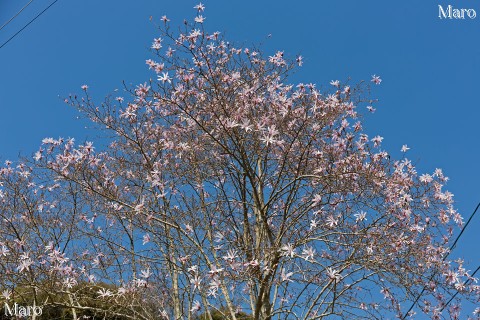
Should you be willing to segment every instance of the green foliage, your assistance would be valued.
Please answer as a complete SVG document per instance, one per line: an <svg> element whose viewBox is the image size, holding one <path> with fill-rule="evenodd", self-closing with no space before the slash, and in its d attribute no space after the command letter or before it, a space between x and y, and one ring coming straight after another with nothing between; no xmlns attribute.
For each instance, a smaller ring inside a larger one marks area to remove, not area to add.
<svg viewBox="0 0 480 320"><path fill-rule="evenodd" d="M212 309L211 308L210 313L212 317L212 320L225 320L230 319L230 317L227 309L226 308L222 308L218 310L216 309ZM252 320L255 318L251 315L249 315L243 312L239 312L235 314L235 315L238 320ZM208 314L207 313L203 313L196 317L196 320L209 320Z"/></svg>
<svg viewBox="0 0 480 320"><path fill-rule="evenodd" d="M74 311L78 319L88 319L93 320L97 319L108 320L125 320L130 318L123 316L114 316L110 311L116 311L117 307L106 301L97 298L96 292L101 288L113 290L115 286L102 283L92 286L85 283L81 283L71 289L70 292L75 305L84 306L88 306L88 309L78 308L72 308L68 293L60 290L53 295L49 289L47 293L38 287L35 291L30 287L19 287L15 288L15 293L9 301L2 301L0 312L0 320L15 319L6 314L4 302L9 304L10 308L16 303L21 306L32 306L35 300L35 305L42 307L42 315L35 318L38 320L69 320L74 319Z"/></svg>

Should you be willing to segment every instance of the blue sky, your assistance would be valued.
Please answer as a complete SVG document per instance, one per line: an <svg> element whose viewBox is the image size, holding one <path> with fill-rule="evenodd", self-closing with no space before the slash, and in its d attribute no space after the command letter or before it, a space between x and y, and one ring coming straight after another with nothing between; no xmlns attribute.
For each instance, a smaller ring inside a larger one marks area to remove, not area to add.
<svg viewBox="0 0 480 320"><path fill-rule="evenodd" d="M480 15L480 1L360 1L356 0L316 1L291 1L267 0L219 1L204 1L207 29L223 31L230 41L249 44L263 42L265 51L285 50L287 56L304 55L305 65L291 78L296 81L317 83L320 87L335 79L343 81L351 78L351 83L369 80L374 73L383 77L382 85L374 88L372 95L380 100L375 115L367 115L365 127L368 134L384 136L383 147L394 157L400 157L400 147L406 143L411 149L407 154L421 172L430 172L439 166L449 177L448 190L454 193L458 209L467 219L480 199L479 137L480 49L480 16L472 20L439 20L438 5L475 9ZM95 139L95 132L84 128L86 123L76 120L77 113L65 105L60 97L81 92L80 86L87 83L98 102L114 89L122 87L122 82L137 84L154 76L146 69L145 60L152 57L148 50L156 31L149 17L158 21L164 13L176 24L181 24L184 18L193 19L195 1L139 0L135 1L105 0L60 0L43 15L0 50L0 160L15 159L19 153L29 155L35 151L44 137L75 137L79 140ZM455 253L464 256L472 270L480 264L479 250L480 212L461 240ZM54 0L37 0L0 32L0 45ZM29 0L0 0L0 26L14 15Z"/></svg>

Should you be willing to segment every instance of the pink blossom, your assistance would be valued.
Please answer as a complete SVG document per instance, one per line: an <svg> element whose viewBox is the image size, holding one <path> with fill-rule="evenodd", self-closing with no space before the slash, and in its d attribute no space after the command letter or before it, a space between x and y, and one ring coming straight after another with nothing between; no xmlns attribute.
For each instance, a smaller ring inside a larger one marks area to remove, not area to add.
<svg viewBox="0 0 480 320"><path fill-rule="evenodd" d="M0 254L1 256L5 256L6 257L8 255L10 251L5 245L1 245L0 250Z"/></svg>
<svg viewBox="0 0 480 320"><path fill-rule="evenodd" d="M199 16L195 17L194 21L198 23L203 23L206 18L205 18L201 15L197 15Z"/></svg>
<svg viewBox="0 0 480 320"><path fill-rule="evenodd" d="M143 239L142 244L144 245L150 242L150 236L149 234L145 234L143 237Z"/></svg>
<svg viewBox="0 0 480 320"><path fill-rule="evenodd" d="M200 3L193 7L196 9L200 12L201 12L205 10L205 6L200 2Z"/></svg>
<svg viewBox="0 0 480 320"><path fill-rule="evenodd" d="M210 271L208 273L213 276L223 271L225 269L221 268L217 268L216 266L212 266Z"/></svg>
<svg viewBox="0 0 480 320"><path fill-rule="evenodd" d="M162 48L161 42L162 44L162 39L160 38L155 38L153 42L151 48L155 50L158 50Z"/></svg>
<svg viewBox="0 0 480 320"><path fill-rule="evenodd" d="M6 300L10 300L12 293L12 292L8 290L4 290L2 293L2 295Z"/></svg>
<svg viewBox="0 0 480 320"><path fill-rule="evenodd" d="M282 246L281 251L282 251L282 255L286 256L290 256L292 258L294 257L296 253L293 244L289 243Z"/></svg>
<svg viewBox="0 0 480 320"><path fill-rule="evenodd" d="M306 261L313 260L315 255L315 249L313 247L305 246L302 251L302 255L303 257Z"/></svg>
<svg viewBox="0 0 480 320"><path fill-rule="evenodd" d="M281 281L283 282L287 281L288 282L293 282L293 280L289 278L293 275L293 272L291 272L285 273L285 269L282 268L281 273Z"/></svg>
<svg viewBox="0 0 480 320"><path fill-rule="evenodd" d="M98 290L97 293L98 294L100 298L104 298L113 296L113 293L108 289L102 288Z"/></svg>
<svg viewBox="0 0 480 320"><path fill-rule="evenodd" d="M376 135L378 136L376 136L370 141L374 142L374 146L376 147L379 146L383 139L383 137Z"/></svg>
<svg viewBox="0 0 480 320"><path fill-rule="evenodd" d="M340 86L340 81L338 80L333 80L329 83L333 86L338 87Z"/></svg>
<svg viewBox="0 0 480 320"><path fill-rule="evenodd" d="M336 282L340 281L342 278L341 274L336 270L330 267L327 267L326 269L327 275L328 277Z"/></svg>
<svg viewBox="0 0 480 320"><path fill-rule="evenodd" d="M302 66L303 64L303 58L301 55L296 58L296 63L297 61L298 66Z"/></svg>
<svg viewBox="0 0 480 320"><path fill-rule="evenodd" d="M201 310L201 306L199 302L196 300L195 300L190 310L191 312L195 313Z"/></svg>
<svg viewBox="0 0 480 320"><path fill-rule="evenodd" d="M158 80L163 82L164 83L166 82L171 83L172 78L169 77L168 72L163 72L161 76L158 77Z"/></svg>
<svg viewBox="0 0 480 320"><path fill-rule="evenodd" d="M372 75L372 80L371 80L374 84L379 85L382 81L380 77L375 75Z"/></svg>

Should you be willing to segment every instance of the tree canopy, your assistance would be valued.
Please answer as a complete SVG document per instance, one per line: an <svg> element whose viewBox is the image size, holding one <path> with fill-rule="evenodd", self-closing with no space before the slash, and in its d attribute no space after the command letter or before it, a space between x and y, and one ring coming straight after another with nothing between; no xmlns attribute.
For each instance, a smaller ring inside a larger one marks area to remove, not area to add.
<svg viewBox="0 0 480 320"><path fill-rule="evenodd" d="M117 319L376 319L402 317L419 295L417 311L438 318L448 315L458 319L459 307L456 303L442 312L450 293L458 291L467 299L478 299L479 289L461 262L447 259L451 235L464 222L453 206L452 194L443 189L447 179L439 168L430 174L419 174L407 156L395 161L381 146L382 136L369 137L363 130L358 105L373 110L372 101L364 97L371 85L381 84L380 76L355 86L334 81L323 92L312 83L289 84L289 76L303 58L288 59L282 51L266 56L258 48L238 47L224 39L219 32L210 33L203 28L203 5L199 4L195 20L174 31L167 16L162 18L159 37L151 44L155 58L146 61L156 78L132 88L126 87L124 97L108 96L103 103L95 103L86 84L82 93L65 99L95 124L100 140L76 144L74 139L46 138L33 158L7 163L0 170L0 282L6 302L28 291L36 305L63 305L72 317L80 319L88 310ZM92 294L99 302L92 305Z"/></svg>

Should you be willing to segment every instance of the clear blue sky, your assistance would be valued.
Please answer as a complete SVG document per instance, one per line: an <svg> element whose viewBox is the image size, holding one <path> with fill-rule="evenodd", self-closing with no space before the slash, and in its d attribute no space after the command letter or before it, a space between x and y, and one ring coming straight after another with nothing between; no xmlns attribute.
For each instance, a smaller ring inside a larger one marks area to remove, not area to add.
<svg viewBox="0 0 480 320"><path fill-rule="evenodd" d="M292 57L298 53L304 56L305 64L294 76L295 80L326 85L333 79L345 80L349 78L354 83L377 74L383 78L382 86L375 87L372 96L380 99L375 115L367 115L365 127L370 134L378 134L384 137L383 147L394 157L400 157L400 147L405 144L412 148L406 155L415 162L420 172L430 172L439 166L449 177L448 190L454 193L458 209L467 219L480 199L479 132L480 54L480 1L376 1L340 0L332 1L314 0L308 1L252 0L232 1L206 0L206 27L211 31L219 30L225 33L230 41L251 44L265 41L265 51L283 50ZM148 48L157 32L148 17L158 20L164 13L176 24L181 24L184 18L193 19L196 1L126 0L60 0L0 51L0 160L15 159L19 152L27 156L36 151L43 137L75 137L79 140L95 139L95 133L84 129L85 124L75 119L77 113L63 104L61 97L80 91L80 86L87 83L98 102L114 89L122 87L122 82L136 84L154 76L145 67L145 60L151 57ZM479 266L480 212L458 245L457 253L466 257L471 270ZM36 0L17 18L0 32L0 45L54 0ZM458 8L474 8L479 15L475 20L439 20L438 4L445 6L450 4ZM0 0L0 26L14 15L29 0Z"/></svg>

